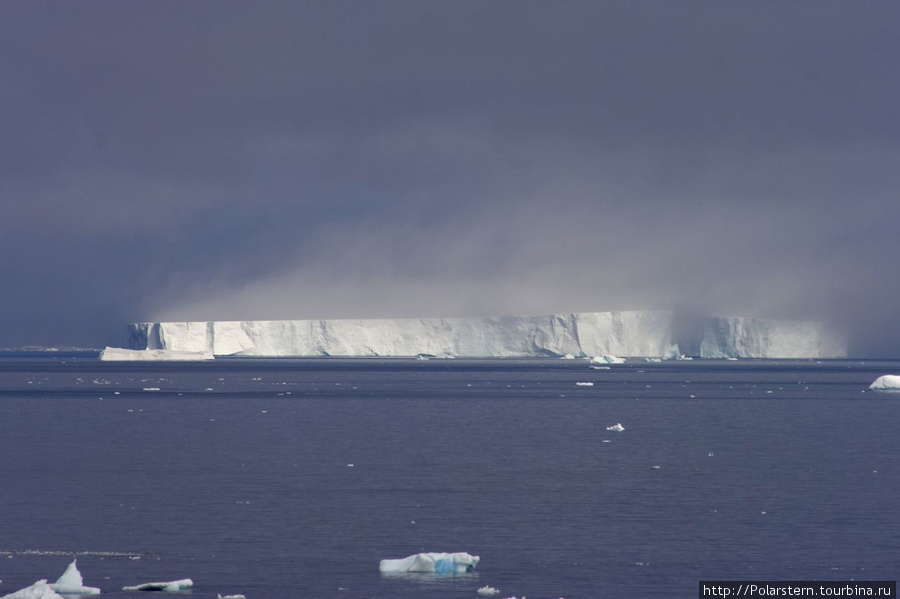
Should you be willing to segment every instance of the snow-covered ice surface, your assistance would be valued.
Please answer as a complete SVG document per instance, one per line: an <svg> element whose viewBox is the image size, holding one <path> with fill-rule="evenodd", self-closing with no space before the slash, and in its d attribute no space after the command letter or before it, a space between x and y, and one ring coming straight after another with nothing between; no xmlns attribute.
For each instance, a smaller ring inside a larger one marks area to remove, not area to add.
<svg viewBox="0 0 900 599"><path fill-rule="evenodd" d="M156 582L146 583L134 586L129 586L123 587L123 591L155 591L176 592L189 589L194 586L192 579L182 579L180 580L165 582Z"/></svg>
<svg viewBox="0 0 900 599"><path fill-rule="evenodd" d="M455 553L421 553L398 559L383 559L379 564L379 571L383 573L425 573L448 574L461 574L473 571L480 560L479 556L474 556L464 552Z"/></svg>
<svg viewBox="0 0 900 599"><path fill-rule="evenodd" d="M85 586L81 572L77 569L76 560L73 560L56 582L50 585L53 590L60 594L73 595L87 595L98 594L101 592L99 588Z"/></svg>
<svg viewBox="0 0 900 599"><path fill-rule="evenodd" d="M883 375L878 378L870 385L869 390L877 391L900 392L900 375Z"/></svg>
<svg viewBox="0 0 900 599"><path fill-rule="evenodd" d="M619 363L615 356L675 358L684 355L717 358L736 357L759 358L837 358L847 356L846 340L822 323L723 317L683 319L668 311L626 311L618 312L563 313L550 315L474 318L374 319L258 321L156 322L129 324L130 346L138 350L166 350L186 352L209 352L218 356L351 356L524 357L605 356Z"/></svg>

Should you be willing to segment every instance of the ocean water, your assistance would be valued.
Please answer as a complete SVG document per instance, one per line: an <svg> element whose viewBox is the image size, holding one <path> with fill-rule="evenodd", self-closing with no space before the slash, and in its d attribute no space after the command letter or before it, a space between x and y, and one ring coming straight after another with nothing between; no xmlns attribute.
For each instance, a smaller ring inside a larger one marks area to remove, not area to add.
<svg viewBox="0 0 900 599"><path fill-rule="evenodd" d="M56 579L75 555L87 585L100 587L109 597L136 597L122 586L191 577L195 599L242 592L249 599L332 598L432 599L474 598L480 586L498 587L503 598L696 597L699 580L896 580L900 565L897 498L900 491L900 395L869 392L866 387L880 374L900 374L900 362L812 361L752 361L634 362L595 371L584 360L217 360L213 363L126 364L63 356L0 360L0 597L42 578ZM382 576L377 562L421 552L469 552L482 558L473 575ZM624 432L605 430L620 422Z"/></svg>

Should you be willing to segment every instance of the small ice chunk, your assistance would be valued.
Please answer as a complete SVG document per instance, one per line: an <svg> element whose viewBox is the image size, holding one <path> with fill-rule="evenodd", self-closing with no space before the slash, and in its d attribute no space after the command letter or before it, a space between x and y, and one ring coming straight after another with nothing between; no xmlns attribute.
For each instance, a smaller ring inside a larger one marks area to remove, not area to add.
<svg viewBox="0 0 900 599"><path fill-rule="evenodd" d="M244 595L242 594L224 595L218 594L216 599L246 599Z"/></svg>
<svg viewBox="0 0 900 599"><path fill-rule="evenodd" d="M496 588L489 586L485 586L476 590L477 594L486 596L499 594L500 590Z"/></svg>
<svg viewBox="0 0 900 599"><path fill-rule="evenodd" d="M584 382L576 382L575 385L581 387L592 387L595 383L588 381Z"/></svg>
<svg viewBox="0 0 900 599"><path fill-rule="evenodd" d="M883 375L876 379L869 387L870 390L879 391L900 392L900 375Z"/></svg>
<svg viewBox="0 0 900 599"><path fill-rule="evenodd" d="M481 558L464 552L455 553L421 553L398 559L384 559L379 562L379 571L383 573L411 573L415 572L445 574L458 574L473 572Z"/></svg>
<svg viewBox="0 0 900 599"><path fill-rule="evenodd" d="M605 355L603 356L596 356L591 359L591 364L625 364L625 359L617 357L613 355Z"/></svg>
<svg viewBox="0 0 900 599"><path fill-rule="evenodd" d="M55 583L49 585L53 590L59 593L69 595L89 595L98 594L101 592L99 588L84 586L82 576L76 565L77 560L73 559L64 572Z"/></svg>
<svg viewBox="0 0 900 599"><path fill-rule="evenodd" d="M158 582L146 583L135 586L123 587L123 591L156 591L175 592L190 589L193 585L192 579L182 579L180 580L165 582Z"/></svg>
<svg viewBox="0 0 900 599"><path fill-rule="evenodd" d="M621 432L622 432L626 429L620 424L622 423L617 423L617 424L610 426L606 427L606 430L608 431Z"/></svg>
<svg viewBox="0 0 900 599"><path fill-rule="evenodd" d="M45 578L36 582L32 585L10 594L5 595L1 599L63 599L60 595L55 592L48 583Z"/></svg>

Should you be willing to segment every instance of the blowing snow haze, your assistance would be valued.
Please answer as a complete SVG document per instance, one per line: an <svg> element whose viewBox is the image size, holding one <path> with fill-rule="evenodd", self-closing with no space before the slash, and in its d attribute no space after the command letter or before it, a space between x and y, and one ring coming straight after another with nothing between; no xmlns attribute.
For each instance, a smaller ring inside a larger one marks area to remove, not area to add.
<svg viewBox="0 0 900 599"><path fill-rule="evenodd" d="M7 2L0 11L0 282L0 346L119 344L129 321L459 316L679 308L695 313L828 320L852 331L857 355L900 355L900 242L895 218L900 177L900 79L898 72L900 6L895 2L515 2L448 2L93 2L87 3Z"/></svg>

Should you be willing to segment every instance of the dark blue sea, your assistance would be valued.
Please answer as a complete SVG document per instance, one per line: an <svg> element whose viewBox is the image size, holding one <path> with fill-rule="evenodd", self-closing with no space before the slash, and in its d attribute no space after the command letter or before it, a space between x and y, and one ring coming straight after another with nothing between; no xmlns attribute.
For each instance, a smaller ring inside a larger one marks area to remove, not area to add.
<svg viewBox="0 0 900 599"><path fill-rule="evenodd" d="M137 598L121 587L191 577L194 599L241 593L249 599L475 599L478 587L496 586L504 597L567 599L697 597L699 580L896 580L900 571L900 395L870 392L867 386L881 374L900 374L900 362L816 361L740 361L630 362L595 371L584 360L288 360L228 359L205 363L108 363L86 356L0 358L0 597L43 578L55 580L75 555L86 583L112 598ZM379 575L378 561L419 552L464 552L482 557L472 575ZM605 430L621 422L624 432Z"/></svg>

